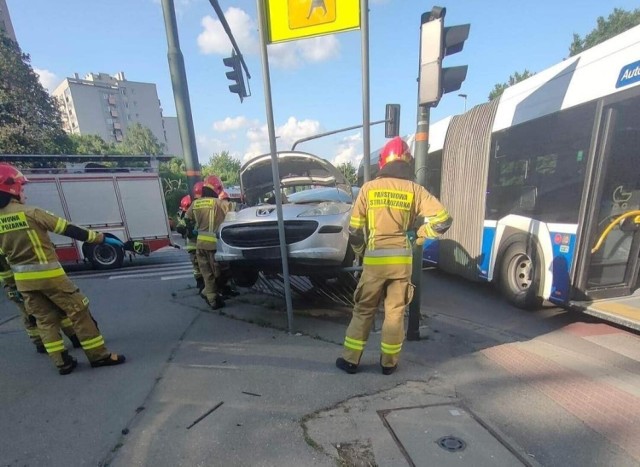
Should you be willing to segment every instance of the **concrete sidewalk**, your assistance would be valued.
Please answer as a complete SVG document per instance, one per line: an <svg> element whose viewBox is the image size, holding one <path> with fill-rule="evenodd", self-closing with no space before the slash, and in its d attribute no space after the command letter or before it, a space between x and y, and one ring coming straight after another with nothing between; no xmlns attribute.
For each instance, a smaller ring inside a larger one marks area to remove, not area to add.
<svg viewBox="0 0 640 467"><path fill-rule="evenodd" d="M236 300L228 302L223 314L203 312L185 334L139 414L133 418L106 464L117 466L144 465L224 465L245 466L332 465L395 466L418 465L473 466L520 465L640 465L637 441L640 437L639 356L623 352L628 348L639 349L638 337L604 325L583 324L555 331L525 342L505 342L505 337L490 329L474 328L469 344L455 342L451 337L469 335L459 323L431 320L431 330L423 329L421 342L406 342L400 368L393 376L382 376L378 364L379 333L373 332L358 375L346 375L333 366L340 351L348 316L330 310L322 321L303 312L295 315L296 335L288 335L286 314L278 309L278 301L265 298L260 306ZM175 300L184 306L205 310L203 302L188 290L179 292ZM619 346L621 337L633 345Z"/></svg>

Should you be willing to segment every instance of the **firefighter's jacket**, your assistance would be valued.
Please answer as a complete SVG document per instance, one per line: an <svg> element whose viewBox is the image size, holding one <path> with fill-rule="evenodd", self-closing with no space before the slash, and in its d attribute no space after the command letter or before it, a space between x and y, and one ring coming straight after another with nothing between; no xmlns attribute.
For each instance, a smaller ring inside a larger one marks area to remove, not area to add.
<svg viewBox="0 0 640 467"><path fill-rule="evenodd" d="M363 266L372 272L388 278L403 278L411 275L412 261L412 244L407 233L414 230L419 238L435 238L449 227L451 218L441 203L423 187L412 181L393 177L379 177L366 183L362 187L354 204L350 221L350 238L355 251L361 255L364 248Z"/></svg>
<svg viewBox="0 0 640 467"><path fill-rule="evenodd" d="M67 281L65 272L59 262L55 252L55 248L49 237L48 232L64 235L80 241L91 243L96 243L102 240L103 236L97 232L84 229L69 223L65 220L38 208L22 204L12 200L8 205L0 210L0 254L4 255L11 268L17 289L21 291L30 291L54 288L58 285Z"/></svg>
<svg viewBox="0 0 640 467"><path fill-rule="evenodd" d="M220 200L216 198L204 197L195 200L189 208L185 216L187 220L187 226L191 223L197 232L197 249L206 250L217 250L217 230L224 220L226 211Z"/></svg>

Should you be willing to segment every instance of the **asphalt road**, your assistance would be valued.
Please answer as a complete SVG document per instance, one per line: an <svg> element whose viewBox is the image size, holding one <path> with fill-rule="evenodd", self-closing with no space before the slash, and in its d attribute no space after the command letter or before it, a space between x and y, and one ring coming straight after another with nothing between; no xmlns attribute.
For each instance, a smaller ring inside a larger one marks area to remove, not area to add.
<svg viewBox="0 0 640 467"><path fill-rule="evenodd" d="M405 405L424 406L436 396L467 408L527 465L640 465L640 454L635 449L640 428L640 338L584 316L551 307L531 314L509 306L486 285L470 283L429 270L423 276L421 341L405 343L400 369L392 377L382 377L377 366L380 316L357 375L347 376L334 368L349 316L344 308L297 301L293 335L286 332L287 322L281 299L250 293L229 302L223 314L209 313L193 288L186 253L172 250L145 258L118 271L98 272L76 267L70 276L90 298L92 309L110 349L127 355L129 362L117 368L91 369L77 349L72 352L82 363L72 375L60 377L47 358L34 352L9 302L0 297L0 440L0 465L336 465L339 444L363 436L372 419L357 418L372 412L381 421L368 397L378 396L388 404L402 400ZM398 447L412 436L423 436L431 428L419 426L395 442L382 425L366 435L376 465L412 465ZM418 453L410 460L416 465L436 465Z"/></svg>

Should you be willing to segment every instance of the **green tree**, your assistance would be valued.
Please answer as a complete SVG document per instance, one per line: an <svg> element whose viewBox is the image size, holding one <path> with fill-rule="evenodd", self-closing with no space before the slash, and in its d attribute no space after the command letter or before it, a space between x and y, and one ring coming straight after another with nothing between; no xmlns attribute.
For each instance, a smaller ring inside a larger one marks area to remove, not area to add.
<svg viewBox="0 0 640 467"><path fill-rule="evenodd" d="M120 148L123 154L136 155L162 155L164 150L164 144L159 141L149 128L144 127L139 123L135 123L128 127L127 130L126 135L120 144Z"/></svg>
<svg viewBox="0 0 640 467"><path fill-rule="evenodd" d="M48 94L39 81L30 64L30 56L23 53L17 44L0 31L0 153L27 154L57 154L69 152L69 140L62 128L61 118L53 97Z"/></svg>
<svg viewBox="0 0 640 467"><path fill-rule="evenodd" d="M357 185L357 171L354 165L349 161L348 162L339 164L337 168L345 177L351 186Z"/></svg>
<svg viewBox="0 0 640 467"><path fill-rule="evenodd" d="M613 12L606 19L602 16L597 18L597 25L591 32L584 36L584 38L575 33L573 35L573 41L570 46L569 51L571 57L619 34L639 24L640 24L640 9L636 9L632 11L628 11L618 8L614 8Z"/></svg>
<svg viewBox="0 0 640 467"><path fill-rule="evenodd" d="M525 69L522 73L516 72L510 76L508 81L505 83L501 83L494 85L494 89L490 93L488 97L489 100L492 100L502 95L505 89L534 75L535 74L529 71L530 70Z"/></svg>
<svg viewBox="0 0 640 467"><path fill-rule="evenodd" d="M79 155L101 155L118 154L119 152L117 147L112 143L104 141L100 135L81 135L73 134L68 136L71 143L70 154Z"/></svg>
<svg viewBox="0 0 640 467"><path fill-rule="evenodd" d="M241 161L230 156L228 151L223 151L220 153L214 153L210 158L208 162L202 165L201 170L203 177L208 175L215 174L220 178L225 186L239 185L239 174L241 166Z"/></svg>

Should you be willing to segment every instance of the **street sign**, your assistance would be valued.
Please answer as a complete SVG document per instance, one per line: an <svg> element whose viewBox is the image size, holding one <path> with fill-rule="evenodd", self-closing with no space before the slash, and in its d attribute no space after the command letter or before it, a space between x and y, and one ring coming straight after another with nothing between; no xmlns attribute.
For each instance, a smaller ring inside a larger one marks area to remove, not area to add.
<svg viewBox="0 0 640 467"><path fill-rule="evenodd" d="M359 29L361 16L360 9L360 0L265 0L267 8L268 36L268 43L275 43Z"/></svg>

